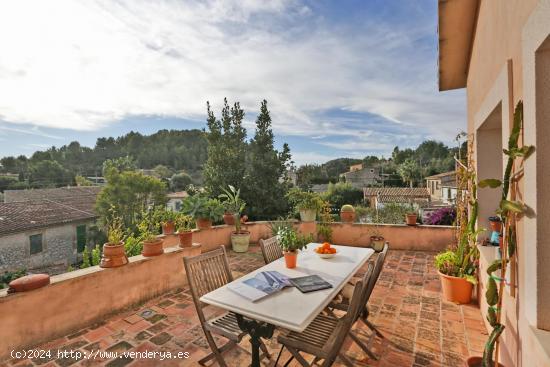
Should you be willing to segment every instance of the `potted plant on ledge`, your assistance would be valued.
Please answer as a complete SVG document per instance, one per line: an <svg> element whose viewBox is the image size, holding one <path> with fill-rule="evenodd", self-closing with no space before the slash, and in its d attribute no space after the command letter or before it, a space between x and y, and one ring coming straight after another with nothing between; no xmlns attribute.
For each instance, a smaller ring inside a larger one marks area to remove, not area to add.
<svg viewBox="0 0 550 367"><path fill-rule="evenodd" d="M346 204L341 207L340 215L342 222L351 223L355 222L355 209L352 205Z"/></svg>
<svg viewBox="0 0 550 367"><path fill-rule="evenodd" d="M208 199L207 197L200 195L195 195L187 198L182 202L182 212L194 218L196 222L197 229L202 230L211 228L213 222L220 220L223 214L223 208L220 202L215 199Z"/></svg>
<svg viewBox="0 0 550 367"><path fill-rule="evenodd" d="M280 227L277 236L279 245L281 246L284 255L285 263L287 268L295 268L297 264L297 259L298 251L307 248L308 243L312 242L313 238L312 235L306 236L298 234L296 230L292 227Z"/></svg>
<svg viewBox="0 0 550 367"><path fill-rule="evenodd" d="M110 268L124 265L128 263L128 258L126 255L123 239L124 235L123 227L121 218L113 215L108 226L107 237L108 242L104 244L100 263L100 267L105 268Z"/></svg>
<svg viewBox="0 0 550 367"><path fill-rule="evenodd" d="M152 217L151 212L148 212L144 217L138 225L138 229L141 235L143 247L142 248L142 255L146 257L158 256L164 253L163 242L164 242L162 238L159 238L157 233L155 233L158 228L155 224Z"/></svg>
<svg viewBox="0 0 550 367"><path fill-rule="evenodd" d="M175 222L177 215L177 213L171 210L163 209L161 209L159 213L159 217L162 228L162 233L165 235L173 235L175 231Z"/></svg>
<svg viewBox="0 0 550 367"><path fill-rule="evenodd" d="M219 195L220 199L224 200L224 206L233 213L234 219L235 231L231 235L232 250L236 252L244 252L248 251L250 236L250 232L241 229L241 215L246 205L246 204L240 197L240 190L230 185L229 184L229 189L222 188L223 193Z"/></svg>
<svg viewBox="0 0 550 367"><path fill-rule="evenodd" d="M410 226L414 226L418 223L417 222L418 215L411 201L409 204L409 210L406 214L406 224Z"/></svg>
<svg viewBox="0 0 550 367"><path fill-rule="evenodd" d="M175 224L177 230L177 234L179 239L179 247L183 248L192 246L192 241L193 231L192 233L193 225L193 217L183 214L179 214L176 219Z"/></svg>
<svg viewBox="0 0 550 367"><path fill-rule="evenodd" d="M300 213L300 218L302 222L314 222L316 219L316 215L318 211L323 206L323 201L317 193L303 191L297 188L293 188L288 192L287 197L292 206Z"/></svg>

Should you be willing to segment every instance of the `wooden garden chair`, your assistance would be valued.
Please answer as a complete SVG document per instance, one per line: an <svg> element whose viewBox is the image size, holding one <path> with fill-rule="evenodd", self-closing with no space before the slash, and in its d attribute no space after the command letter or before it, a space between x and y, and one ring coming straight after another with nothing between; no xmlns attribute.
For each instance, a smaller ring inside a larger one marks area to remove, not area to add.
<svg viewBox="0 0 550 367"><path fill-rule="evenodd" d="M226 254L225 248L222 245L220 248L194 257L184 257L184 264L189 286L198 316L208 344L212 352L197 362L202 365L214 358L221 367L228 367L222 356L222 353L239 343L246 333L241 330L238 324L236 314L231 312L227 312L221 315L208 320L206 318L203 311L204 304L200 300L201 296L227 284L233 280ZM224 345L218 348L212 334L218 334L230 340ZM262 341L260 347L263 353L262 357L269 356L267 349Z"/></svg>
<svg viewBox="0 0 550 367"><path fill-rule="evenodd" d="M284 256L281 248L278 243L277 237L275 236L267 239L260 239L259 242L265 264L268 264Z"/></svg>
<svg viewBox="0 0 550 367"><path fill-rule="evenodd" d="M370 279L373 273L373 265L369 263L367 271L362 279L357 282L347 311L346 315L341 318L337 318L321 314L314 319L303 332L297 332L291 331L281 334L278 338L278 342L288 349L292 355L302 366L307 367L315 365L318 361L323 360L322 367L330 367L338 357L347 367L353 367L352 363L341 350L347 335L361 312L362 303ZM314 360L310 363L303 357L301 353L307 353L314 356Z"/></svg>
<svg viewBox="0 0 550 367"><path fill-rule="evenodd" d="M382 338L384 337L376 327L368 319L369 315L368 302L374 288L383 268L387 252L389 247L387 243L386 243L383 250L379 254L375 262L374 270L363 299L361 311L358 318L377 335ZM338 300L333 301L329 306L329 310L334 310L347 311L350 306L350 300L351 298L357 283L357 277L350 282L356 285L347 284L339 296L337 296ZM373 334L366 343L360 340L356 333L350 329L349 335L355 343L357 343L362 350L374 360L378 359L370 349L370 345L373 339Z"/></svg>

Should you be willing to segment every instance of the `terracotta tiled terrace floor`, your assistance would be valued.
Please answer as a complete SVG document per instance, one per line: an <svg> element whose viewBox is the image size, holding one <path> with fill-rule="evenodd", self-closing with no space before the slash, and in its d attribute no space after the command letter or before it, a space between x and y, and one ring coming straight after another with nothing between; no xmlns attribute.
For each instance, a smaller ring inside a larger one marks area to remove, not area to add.
<svg viewBox="0 0 550 367"><path fill-rule="evenodd" d="M372 350L381 357L379 361L370 360L348 340L345 345L346 353L357 366L462 366L462 360L470 354L480 355L487 335L477 306L458 306L441 300L439 280L433 266L433 252L390 251L382 274L370 300L371 319L384 335L384 339L375 338ZM184 289L155 299L133 309L125 311L102 322L41 346L37 349L95 351L151 351L190 352L190 359L164 360L119 358L109 360L41 359L6 362L8 366L66 366L70 365L93 366L97 365L116 366L198 366L196 361L209 352L188 290ZM230 263L235 276L240 276L264 264L257 246L252 246L248 254L230 254ZM249 344L246 338L240 345L224 355L229 366L247 366L250 360ZM272 354L276 355L280 347L274 338L267 342ZM283 365L289 357L284 353L278 365ZM211 315L219 312L212 308ZM294 361L291 366L299 365Z"/></svg>

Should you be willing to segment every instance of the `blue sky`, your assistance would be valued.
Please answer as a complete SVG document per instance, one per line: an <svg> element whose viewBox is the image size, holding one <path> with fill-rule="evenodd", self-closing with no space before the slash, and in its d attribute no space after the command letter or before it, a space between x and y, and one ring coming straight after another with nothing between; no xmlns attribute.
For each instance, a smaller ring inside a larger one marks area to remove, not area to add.
<svg viewBox="0 0 550 367"><path fill-rule="evenodd" d="M3 51L0 60L0 156L26 154L54 145L59 146L75 140L92 147L97 137L122 135L132 130L147 134L163 129L203 128L205 124L205 104L208 99L218 112L225 96L230 102L240 101L246 112L246 125L251 136L260 101L267 98L272 115L277 143L289 142L296 164L321 162L338 157L362 157L370 154L387 156L395 145L412 148L425 139L436 139L451 145L456 134L465 128L465 99L463 91L439 93L437 86L437 1L397 0L311 0L307 0L116 1L86 0L33 1L0 2L0 45Z"/></svg>

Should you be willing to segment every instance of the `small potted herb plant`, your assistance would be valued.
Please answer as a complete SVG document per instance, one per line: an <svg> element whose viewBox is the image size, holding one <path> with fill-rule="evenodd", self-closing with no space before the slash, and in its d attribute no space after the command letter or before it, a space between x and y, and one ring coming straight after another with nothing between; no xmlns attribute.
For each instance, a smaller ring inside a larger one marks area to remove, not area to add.
<svg viewBox="0 0 550 367"><path fill-rule="evenodd" d="M353 223L355 220L355 208L351 205L347 204L342 206L340 211L340 215L342 222L349 223Z"/></svg>
<svg viewBox="0 0 550 367"><path fill-rule="evenodd" d="M155 224L151 212L148 212L143 218L141 222L138 225L138 229L141 235L143 247L142 250L142 255L146 257L158 256L164 253L163 243L163 239L158 237L156 231L158 227Z"/></svg>
<svg viewBox="0 0 550 367"><path fill-rule="evenodd" d="M440 276L441 280L443 294L448 301L460 304L466 304L471 302L473 285L477 283L475 262L471 258L475 254L464 254L461 256L451 249L437 255L434 262Z"/></svg>
<svg viewBox="0 0 550 367"><path fill-rule="evenodd" d="M128 258L126 255L125 248L123 240L124 234L122 219L114 214L114 210L111 208L111 218L108 225L107 234L107 240L108 242L103 245L102 257L100 263L100 267L105 268L119 267L128 263Z"/></svg>
<svg viewBox="0 0 550 367"><path fill-rule="evenodd" d="M230 185L229 185L228 189L222 188L223 193L219 195L220 199L224 200L224 205L229 211L233 213L233 222L235 226L235 231L231 235L232 250L236 252L247 252L248 250L250 238L250 232L241 229L241 215L246 205L246 204L240 197L240 190Z"/></svg>
<svg viewBox="0 0 550 367"><path fill-rule="evenodd" d="M182 202L182 212L194 218L196 222L197 229L202 230L211 228L213 222L218 221L222 218L223 212L223 207L219 201L215 199L210 199L202 195L195 195L187 198Z"/></svg>
<svg viewBox="0 0 550 367"><path fill-rule="evenodd" d="M193 231L192 233L193 225L193 218L190 216L184 214L180 214L176 217L175 224L177 230L177 234L179 238L179 247L183 248L192 246L192 241Z"/></svg>
<svg viewBox="0 0 550 367"><path fill-rule="evenodd" d="M293 188L288 192L287 197L289 201L293 206L300 214L300 218L302 222L312 222L316 220L317 213L321 208L323 204L323 201L317 193L303 191L297 188Z"/></svg>
<svg viewBox="0 0 550 367"><path fill-rule="evenodd" d="M170 235L174 234L175 230L175 221L177 216L177 212L170 210L165 209L160 211L160 222L162 227L162 231L164 235Z"/></svg>
<svg viewBox="0 0 550 367"><path fill-rule="evenodd" d="M417 225L417 221L418 215L415 209L413 203L412 205L412 201L409 206L409 210L406 214L406 224L410 226L414 226Z"/></svg>
<svg viewBox="0 0 550 367"><path fill-rule="evenodd" d="M233 210L234 210L231 202L227 201L226 201L222 203L222 204L224 208L223 220L225 224L231 226L231 225L235 225L235 214Z"/></svg>
<svg viewBox="0 0 550 367"><path fill-rule="evenodd" d="M287 268L295 268L297 264L297 259L298 251L307 248L308 243L312 242L313 238L313 235L304 236L297 233L293 227L280 227L277 236L279 245L280 245L283 251L285 262Z"/></svg>

